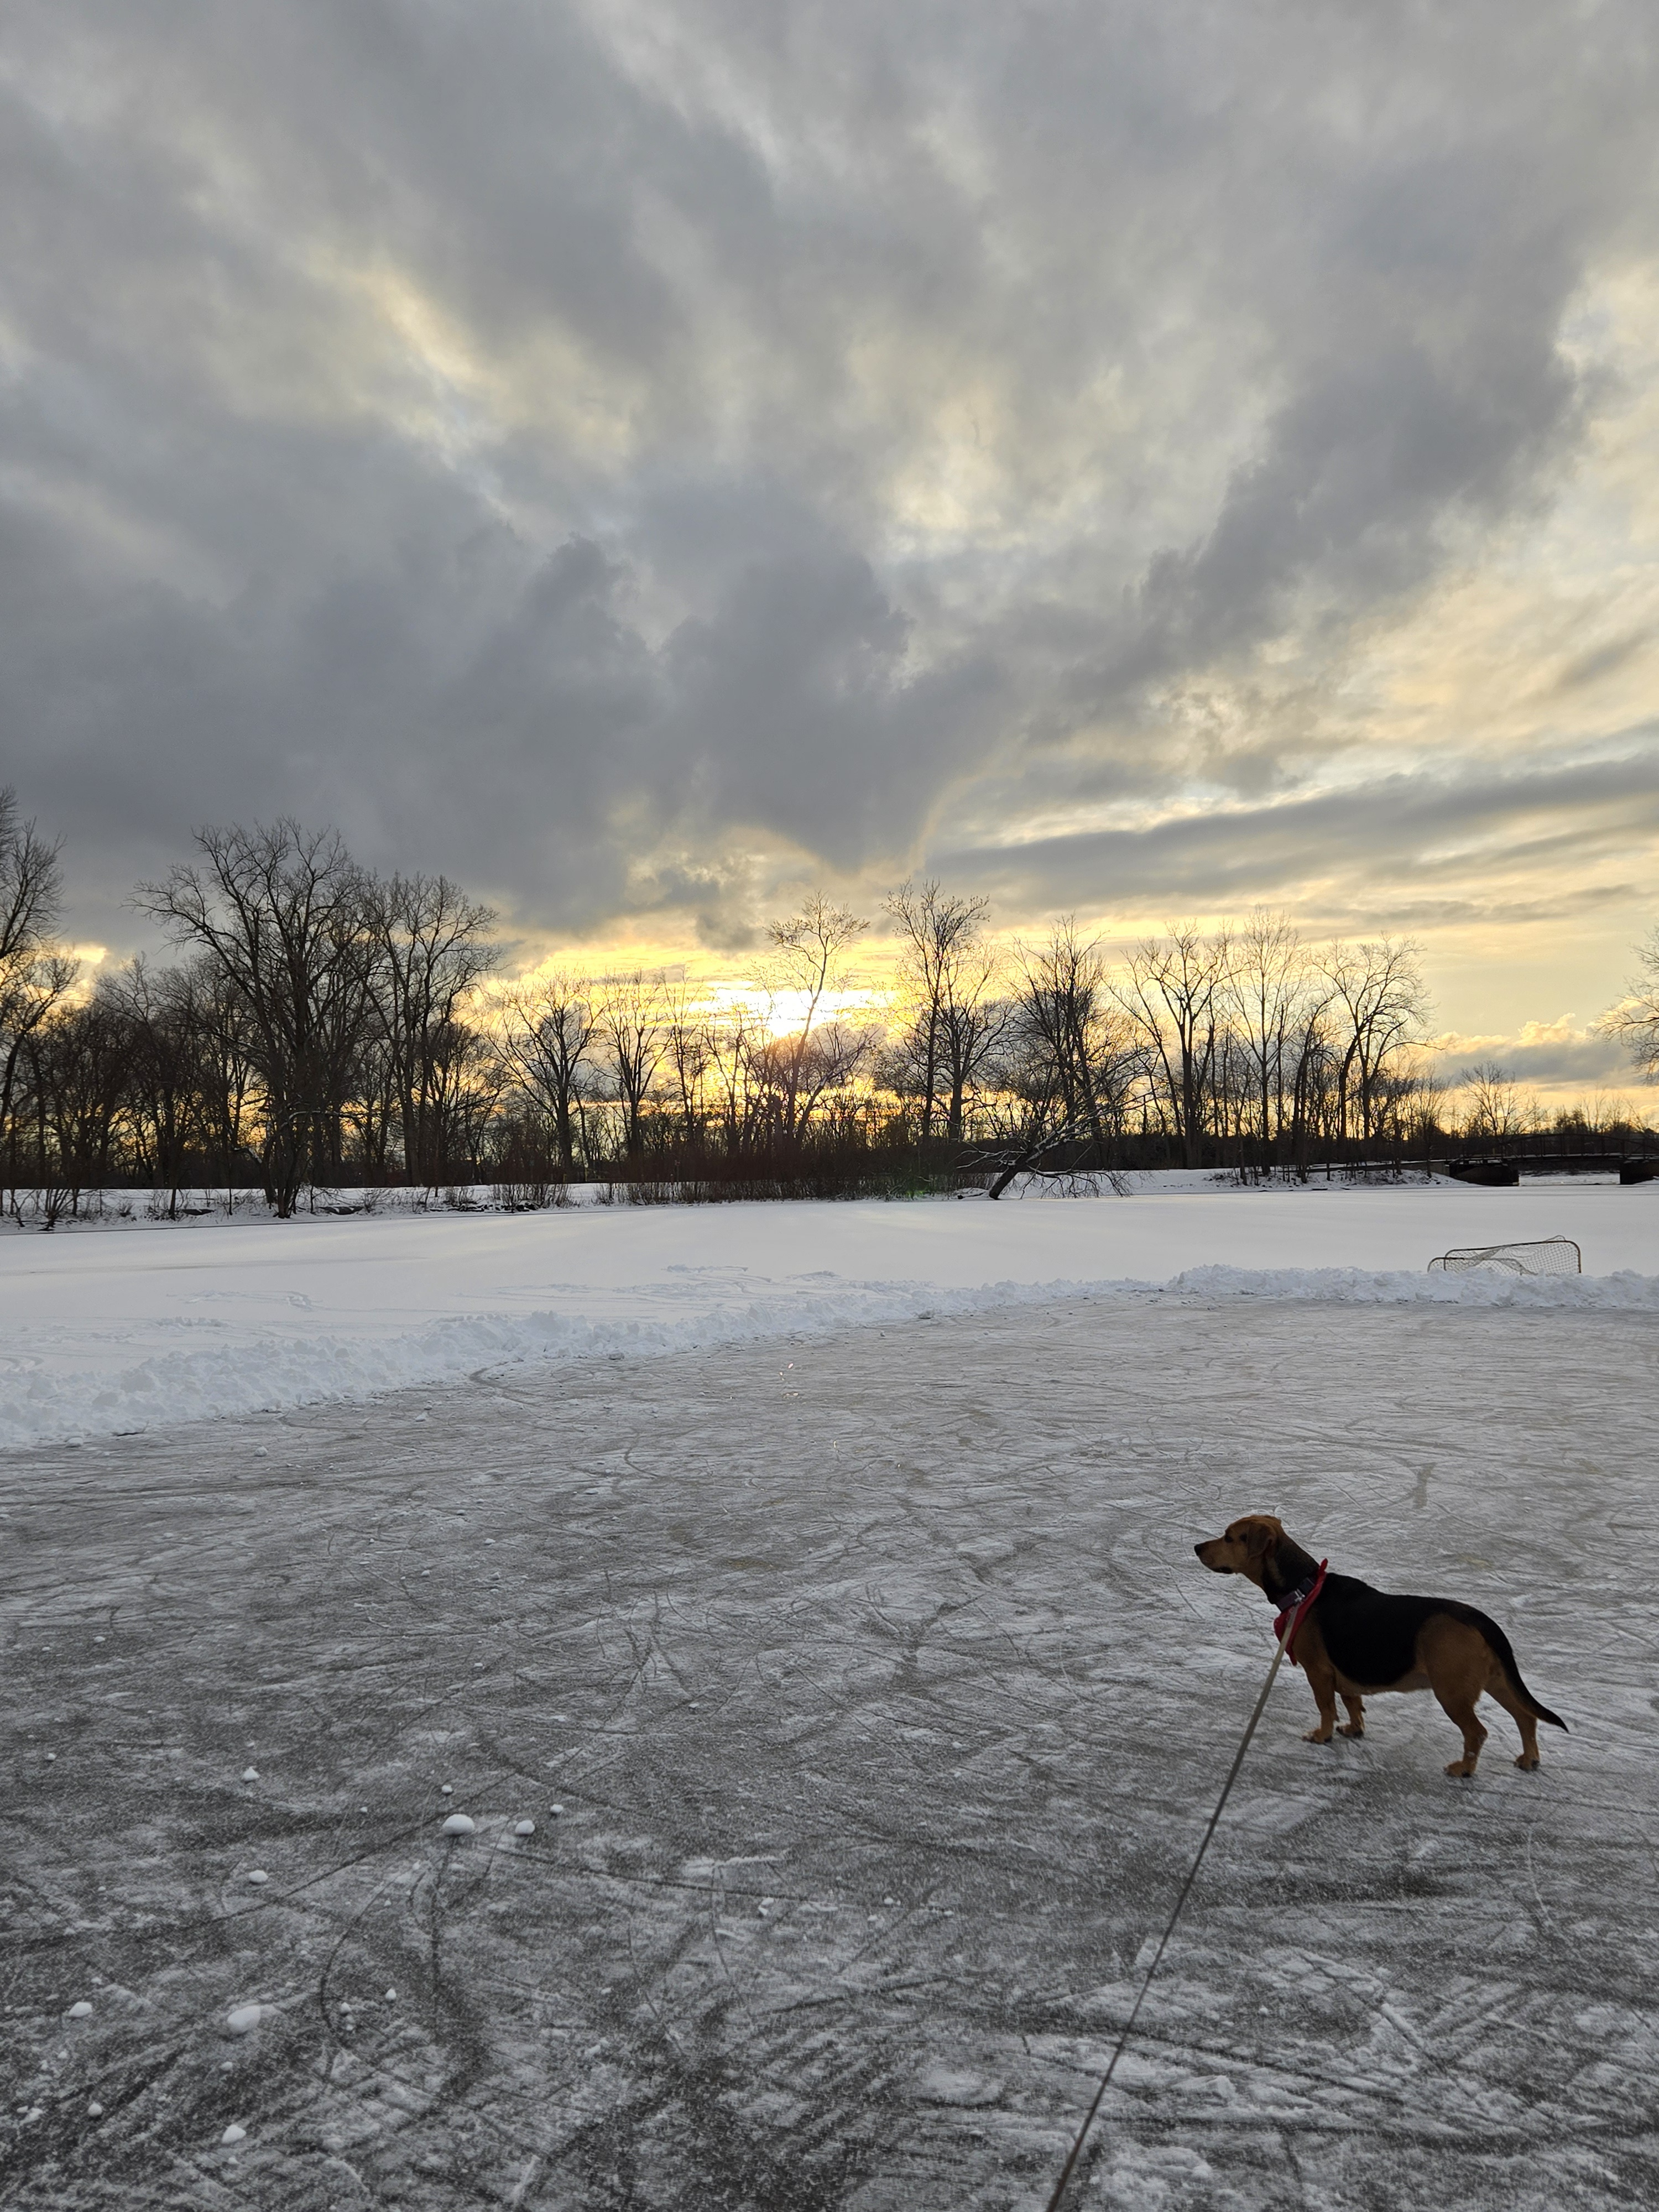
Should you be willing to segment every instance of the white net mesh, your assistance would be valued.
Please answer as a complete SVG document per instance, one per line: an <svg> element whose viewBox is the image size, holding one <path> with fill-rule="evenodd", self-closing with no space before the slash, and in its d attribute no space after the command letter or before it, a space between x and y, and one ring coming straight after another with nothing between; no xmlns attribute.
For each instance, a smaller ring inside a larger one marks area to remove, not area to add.
<svg viewBox="0 0 1659 2212"><path fill-rule="evenodd" d="M1482 1267L1523 1277L1582 1273L1582 1256L1579 1246L1572 1239L1560 1237L1452 1250L1429 1261L1429 1270L1458 1273Z"/></svg>

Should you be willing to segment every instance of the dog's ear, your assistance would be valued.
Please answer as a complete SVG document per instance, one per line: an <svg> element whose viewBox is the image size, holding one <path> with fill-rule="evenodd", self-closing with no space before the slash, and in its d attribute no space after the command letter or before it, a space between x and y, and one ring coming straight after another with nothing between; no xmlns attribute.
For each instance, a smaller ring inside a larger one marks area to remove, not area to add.
<svg viewBox="0 0 1659 2212"><path fill-rule="evenodd" d="M1281 1526L1269 1516L1261 1516L1251 1520L1245 1541L1246 1554L1255 1560L1263 1559L1279 1540L1283 1533Z"/></svg>

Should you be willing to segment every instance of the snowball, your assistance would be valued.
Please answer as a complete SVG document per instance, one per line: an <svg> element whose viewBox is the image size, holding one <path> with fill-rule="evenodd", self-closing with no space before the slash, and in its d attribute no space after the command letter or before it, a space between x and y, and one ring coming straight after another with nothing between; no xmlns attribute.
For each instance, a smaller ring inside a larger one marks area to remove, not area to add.
<svg viewBox="0 0 1659 2212"><path fill-rule="evenodd" d="M389 1988L385 1993L385 2001L389 2002L396 2001L397 1994L395 1988Z"/></svg>
<svg viewBox="0 0 1659 2212"><path fill-rule="evenodd" d="M532 1837L536 1831L536 1823L532 1820L526 1819L517 1823L514 1832L516 1836L522 1838Z"/></svg>
<svg viewBox="0 0 1659 2212"><path fill-rule="evenodd" d="M440 1794L448 1796L453 1795L453 1786L448 1784L441 1785Z"/></svg>
<svg viewBox="0 0 1659 2212"><path fill-rule="evenodd" d="M102 2117L105 2109L101 2103L94 2100L88 2104L88 2112L89 2117L95 2119Z"/></svg>
<svg viewBox="0 0 1659 2212"><path fill-rule="evenodd" d="M52 1752L47 1752L45 1756L47 1763L55 1763L58 1755Z"/></svg>
<svg viewBox="0 0 1659 2212"><path fill-rule="evenodd" d="M68 2017L71 2019L82 2019L91 2015L93 2009L91 2003L85 2000L80 2000L69 2008Z"/></svg>
<svg viewBox="0 0 1659 2212"><path fill-rule="evenodd" d="M233 2122L226 2127L220 2139L222 2144L226 2145L234 2144L245 2141L246 2135L246 2129Z"/></svg>
<svg viewBox="0 0 1659 2212"><path fill-rule="evenodd" d="M564 1808L562 1804L556 1803L550 1806L548 1809L550 1815L556 1818L562 1816Z"/></svg>
<svg viewBox="0 0 1659 2212"><path fill-rule="evenodd" d="M270 1878L266 1871L260 1869L256 1869L250 1872L246 1877L249 1883L254 1886L263 1886L268 1883Z"/></svg>
<svg viewBox="0 0 1659 2212"><path fill-rule="evenodd" d="M241 1773L240 1779L245 1783L252 1783L260 1778L259 1771L250 1765Z"/></svg>
<svg viewBox="0 0 1659 2212"><path fill-rule="evenodd" d="M266 2008L257 2003L237 2007L229 2011L226 2016L225 2027L229 2033L240 2036L250 2033L259 2025Z"/></svg>
<svg viewBox="0 0 1659 2212"><path fill-rule="evenodd" d="M442 1824L441 1832L448 1836L458 1837L471 1835L476 1832L476 1824L470 1817L463 1814L453 1814L447 1817Z"/></svg>

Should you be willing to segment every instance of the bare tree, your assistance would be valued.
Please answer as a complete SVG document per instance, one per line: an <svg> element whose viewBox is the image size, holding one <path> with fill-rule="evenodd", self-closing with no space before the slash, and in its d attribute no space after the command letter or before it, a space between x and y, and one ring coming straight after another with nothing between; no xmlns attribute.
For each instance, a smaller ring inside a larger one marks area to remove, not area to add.
<svg viewBox="0 0 1659 2212"><path fill-rule="evenodd" d="M595 1026L607 1053L623 1120L623 1152L635 1157L643 1147L645 1109L664 1048L662 994L659 979L638 972L605 978L601 988Z"/></svg>
<svg viewBox="0 0 1659 2212"><path fill-rule="evenodd" d="M964 1096L1001 1024L990 1016L996 963L983 940L988 900L946 896L933 879L917 888L908 879L884 904L898 925L901 945L900 976L908 1005L904 1048L915 1074L921 1109L920 1134L924 1143L932 1137L941 1090L946 1095L945 1133L954 1141L961 1141Z"/></svg>
<svg viewBox="0 0 1659 2212"><path fill-rule="evenodd" d="M19 1134L13 1118L20 1060L31 1038L64 1003L74 984L80 963L53 944L61 904L60 844L42 838L34 822L21 821L14 790L0 787L0 1138L7 1145L7 1182L15 1192Z"/></svg>
<svg viewBox="0 0 1659 2212"><path fill-rule="evenodd" d="M471 1182L482 1179L490 1132L500 1110L507 1075L500 1056L480 1029L459 1019L434 1025L428 1043L430 1098L439 1152L447 1173L461 1170L461 1180Z"/></svg>
<svg viewBox="0 0 1659 2212"><path fill-rule="evenodd" d="M1206 1103L1212 1075L1231 947L1225 930L1206 939L1193 924L1172 927L1166 939L1144 941L1128 958L1127 980L1117 990L1120 1002L1140 1033L1150 1068L1161 1088L1187 1167L1201 1165Z"/></svg>
<svg viewBox="0 0 1659 2212"><path fill-rule="evenodd" d="M1063 1132L1090 1144L1093 1165L1110 1166L1133 1063L1122 1022L1106 988L1104 963L1097 944L1080 940L1073 917L1065 917L1054 926L1045 945L1017 947L1018 979L1000 1057L1004 1077L1024 1099L1026 1148Z"/></svg>
<svg viewBox="0 0 1659 2212"><path fill-rule="evenodd" d="M873 1056L877 1032L871 1026L855 1026L832 1021L817 1025L805 1042L793 1036L771 1039L755 1057L752 1070L771 1091L771 1125L787 1137L804 1139L817 1113L827 1112L830 1103L845 1092Z"/></svg>
<svg viewBox="0 0 1659 2212"><path fill-rule="evenodd" d="M1297 1176L1305 1182L1309 1175L1315 1131L1325 1126L1327 1101L1334 1097L1331 1048L1328 1032L1329 998L1310 969L1310 986L1297 1012L1295 1027L1287 1042L1287 1060L1291 1071L1289 1152Z"/></svg>
<svg viewBox="0 0 1659 2212"><path fill-rule="evenodd" d="M562 1176L568 1182L574 1174L578 1126L597 1033L596 994L592 983L566 970L550 971L520 985L505 995L502 1048L511 1067L550 1124Z"/></svg>
<svg viewBox="0 0 1659 2212"><path fill-rule="evenodd" d="M1232 938L1223 994L1230 1024L1243 1057L1262 1164L1268 1167L1287 1137L1295 1152L1304 1092L1306 1056L1314 1048L1321 1015L1332 989L1313 965L1287 917L1257 908Z"/></svg>
<svg viewBox="0 0 1659 2212"><path fill-rule="evenodd" d="M704 1117L704 1081L714 1052L708 1022L683 980L663 989L665 1057L672 1077L674 1104L678 1114L681 1139L687 1145L694 1144L702 1133Z"/></svg>
<svg viewBox="0 0 1659 2212"><path fill-rule="evenodd" d="M235 1171L247 1146L246 1114L255 1078L246 1008L216 963L199 955L172 974L193 1042L197 1085L196 1115L204 1148L215 1160L226 1192L227 1212L234 1212Z"/></svg>
<svg viewBox="0 0 1659 2212"><path fill-rule="evenodd" d="M1604 1015L1598 1027L1623 1042L1637 1070L1648 1080L1659 1079L1659 930L1657 927L1644 944L1637 949L1640 972L1629 982L1626 997Z"/></svg>
<svg viewBox="0 0 1659 2212"><path fill-rule="evenodd" d="M49 1230L64 1211L77 1212L82 1190L108 1180L117 1121L127 1091L132 1060L131 1026L114 994L106 988L87 1003L64 1005L29 1032L23 1047L27 1103L33 1122L33 1178L36 1186L38 1217Z"/></svg>
<svg viewBox="0 0 1659 2212"><path fill-rule="evenodd" d="M462 1011L497 957L487 937L496 919L489 908L468 900L447 878L395 874L388 879L364 879L364 923L374 950L368 997L398 1112L407 1179L434 1191L445 1170L446 1113L452 1094Z"/></svg>
<svg viewBox="0 0 1659 2212"><path fill-rule="evenodd" d="M111 979L98 997L120 1018L125 1032L127 1060L125 1093L143 1154L148 1159L153 1188L167 1190L167 1218L175 1218L201 1086L194 1010L182 976L174 969L155 974L140 955L123 975Z"/></svg>
<svg viewBox="0 0 1659 2212"><path fill-rule="evenodd" d="M845 955L869 926L866 922L816 891L805 900L798 913L768 925L773 953L762 980L775 1001L787 994L805 1004L799 1031L779 1038L781 1050L776 1056L781 1077L781 1128L786 1139L797 1134L801 1094L808 1075L808 1053L824 998L840 994L851 978Z"/></svg>
<svg viewBox="0 0 1659 2212"><path fill-rule="evenodd" d="M246 1012L249 1054L259 1086L266 1193L279 1218L290 1218L306 1180L339 1157L339 1111L364 1035L372 946L364 926L362 878L335 831L310 833L287 817L269 827L208 829L196 834L201 865L179 864L161 883L139 886L135 902L180 942L196 947L212 963Z"/></svg>
<svg viewBox="0 0 1659 2212"><path fill-rule="evenodd" d="M767 1091L765 1069L767 1036L764 1024L752 1008L739 1000L707 1024L708 1066L713 1076L724 1146L728 1154L736 1154L751 1140Z"/></svg>
<svg viewBox="0 0 1659 2212"><path fill-rule="evenodd" d="M1337 1023L1337 1135L1348 1135L1358 1105L1358 1135L1367 1144L1378 1133L1383 1079L1395 1058L1419 1040L1431 1004L1419 966L1420 949L1413 940L1386 937L1354 945L1334 943L1327 955L1323 973L1330 986L1332 1017Z"/></svg>
<svg viewBox="0 0 1659 2212"><path fill-rule="evenodd" d="M1002 979L1001 963L993 949L981 945L965 954L941 1012L940 1027L946 1088L945 1133L951 1143L961 1144L965 1134L969 1098L981 1093L1014 1021L1014 1004L997 988Z"/></svg>
<svg viewBox="0 0 1659 2212"><path fill-rule="evenodd" d="M1494 1143L1521 1135L1537 1125L1540 1118L1535 1102L1523 1093L1511 1074L1497 1063L1486 1062L1469 1066L1457 1080L1465 1099L1464 1137L1467 1143Z"/></svg>

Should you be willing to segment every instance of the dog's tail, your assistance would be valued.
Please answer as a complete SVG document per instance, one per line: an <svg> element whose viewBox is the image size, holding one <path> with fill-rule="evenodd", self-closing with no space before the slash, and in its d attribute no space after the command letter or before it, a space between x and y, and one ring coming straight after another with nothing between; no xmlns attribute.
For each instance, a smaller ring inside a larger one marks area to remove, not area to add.
<svg viewBox="0 0 1659 2212"><path fill-rule="evenodd" d="M1510 1686L1535 1717L1567 1732L1567 1723L1535 1698L1526 1685L1520 1673L1512 1648L1504 1632L1487 1616L1477 1615L1481 1629L1499 1662Z"/></svg>

